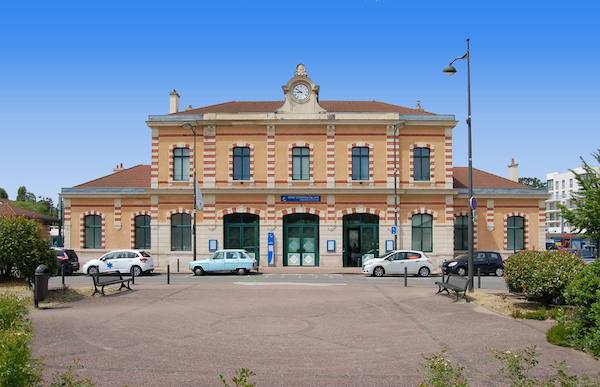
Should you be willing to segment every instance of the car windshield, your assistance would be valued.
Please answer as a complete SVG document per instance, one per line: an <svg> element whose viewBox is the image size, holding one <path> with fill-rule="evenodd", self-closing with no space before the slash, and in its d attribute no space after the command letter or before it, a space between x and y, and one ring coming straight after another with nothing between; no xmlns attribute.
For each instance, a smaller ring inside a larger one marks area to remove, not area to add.
<svg viewBox="0 0 600 387"><path fill-rule="evenodd" d="M144 251L140 251L140 254L144 257L150 257L152 256L148 253Z"/></svg>
<svg viewBox="0 0 600 387"><path fill-rule="evenodd" d="M54 251L56 252L56 256L59 257L64 257L65 255L64 251L56 250L58 251Z"/></svg>
<svg viewBox="0 0 600 387"><path fill-rule="evenodd" d="M466 260L468 259L468 255L464 254L465 255L460 255L455 258L455 260Z"/></svg>

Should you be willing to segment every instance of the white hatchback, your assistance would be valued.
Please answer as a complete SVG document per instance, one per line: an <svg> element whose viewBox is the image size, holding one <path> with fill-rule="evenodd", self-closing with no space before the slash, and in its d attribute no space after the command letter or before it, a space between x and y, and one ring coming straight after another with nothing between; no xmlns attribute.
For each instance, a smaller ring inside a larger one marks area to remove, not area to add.
<svg viewBox="0 0 600 387"><path fill-rule="evenodd" d="M367 261L362 265L363 273L374 276L379 277L383 276L387 274L392 275L404 274L406 268L407 274L425 277L429 276L433 270L433 266L429 258L422 251L406 250L395 250L384 255L378 258L374 258Z"/></svg>
<svg viewBox="0 0 600 387"><path fill-rule="evenodd" d="M140 250L116 250L107 253L97 259L90 260L84 264L82 271L89 275L93 275L99 272L104 272L115 271L123 273L133 273L136 277L144 273L151 273L154 269L153 260L148 252Z"/></svg>

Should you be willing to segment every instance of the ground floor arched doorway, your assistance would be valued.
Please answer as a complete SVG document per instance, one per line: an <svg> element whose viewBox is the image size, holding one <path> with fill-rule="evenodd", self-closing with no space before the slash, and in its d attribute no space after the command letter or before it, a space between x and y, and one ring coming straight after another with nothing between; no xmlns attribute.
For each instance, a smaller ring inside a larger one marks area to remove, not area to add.
<svg viewBox="0 0 600 387"><path fill-rule="evenodd" d="M302 214L291 214L283 217L283 238L284 242L283 246L284 250L283 263L284 266L319 266L319 219L318 215L300 213Z"/></svg>
<svg viewBox="0 0 600 387"><path fill-rule="evenodd" d="M244 249L259 262L259 244L260 240L259 235L259 216L254 214L244 213L235 213L233 214L225 215L223 219L224 229L224 248L229 249Z"/></svg>
<svg viewBox="0 0 600 387"><path fill-rule="evenodd" d="M362 266L363 259L375 257L379 256L379 216L366 213L356 213L343 216L343 267L358 267Z"/></svg>

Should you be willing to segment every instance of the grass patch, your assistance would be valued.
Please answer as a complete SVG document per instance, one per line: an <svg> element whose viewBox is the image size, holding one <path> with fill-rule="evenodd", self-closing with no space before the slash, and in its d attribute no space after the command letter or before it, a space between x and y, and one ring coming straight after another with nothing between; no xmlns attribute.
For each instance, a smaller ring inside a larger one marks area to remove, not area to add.
<svg viewBox="0 0 600 387"><path fill-rule="evenodd" d="M560 346L569 347L571 346L568 335L569 333L564 323L557 323L548 330L546 334L547 341L552 344Z"/></svg>
<svg viewBox="0 0 600 387"><path fill-rule="evenodd" d="M527 300L522 296L504 293L491 293L477 292L469 295L472 300L479 305L496 312L513 318L522 319L544 320L551 319L555 320L564 308L554 307L549 307L537 302Z"/></svg>

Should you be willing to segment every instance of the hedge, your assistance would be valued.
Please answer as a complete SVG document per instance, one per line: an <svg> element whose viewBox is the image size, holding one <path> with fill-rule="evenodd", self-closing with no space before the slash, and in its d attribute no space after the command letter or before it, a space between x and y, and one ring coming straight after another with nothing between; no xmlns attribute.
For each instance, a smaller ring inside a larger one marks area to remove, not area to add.
<svg viewBox="0 0 600 387"><path fill-rule="evenodd" d="M548 304L560 302L564 299L564 293L568 285L585 266L580 258L568 252L556 250L552 251L523 251L509 257L505 263L505 280L510 291L524 294L529 299Z"/></svg>

